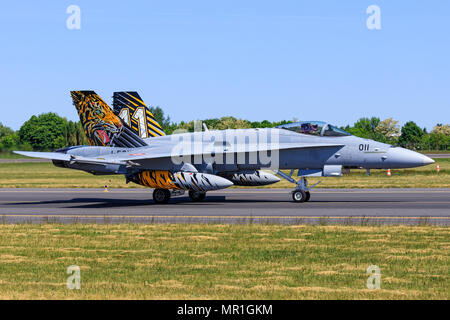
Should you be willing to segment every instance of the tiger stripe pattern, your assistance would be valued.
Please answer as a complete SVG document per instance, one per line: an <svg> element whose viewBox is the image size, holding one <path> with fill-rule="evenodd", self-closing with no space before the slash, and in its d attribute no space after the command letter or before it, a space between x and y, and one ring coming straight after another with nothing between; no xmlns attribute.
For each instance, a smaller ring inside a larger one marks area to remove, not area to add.
<svg viewBox="0 0 450 320"><path fill-rule="evenodd" d="M140 185L152 188L171 189L178 189L198 191L204 191L221 189L219 185L212 183L208 177L213 177L211 175L193 172L178 172L172 173L171 171L161 170L143 170L126 177L130 181Z"/></svg>
<svg viewBox="0 0 450 320"><path fill-rule="evenodd" d="M128 180L140 185L152 188L171 189L181 189L174 179L172 172L163 170L145 170L134 174L128 177Z"/></svg>

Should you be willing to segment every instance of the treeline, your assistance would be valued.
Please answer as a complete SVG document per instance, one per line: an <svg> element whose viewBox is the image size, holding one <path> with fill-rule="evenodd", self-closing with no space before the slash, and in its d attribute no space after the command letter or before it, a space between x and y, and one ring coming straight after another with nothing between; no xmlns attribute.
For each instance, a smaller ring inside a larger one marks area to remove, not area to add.
<svg viewBox="0 0 450 320"><path fill-rule="evenodd" d="M429 150L444 151L450 149L450 124L437 124L430 133L424 128L420 128L415 122L411 121L407 122L401 128L397 121L391 118L380 120L381 118L373 117L371 118L361 118L352 126L341 127L346 131L356 136L370 139L399 146L418 151L423 150Z"/></svg>
<svg viewBox="0 0 450 320"><path fill-rule="evenodd" d="M79 145L87 145L87 140L84 131L80 123L71 121L61 117L54 113L46 113L36 116L32 116L29 120L24 123L18 131L14 131L0 123L0 152L7 152L13 150L25 150L48 151L70 146Z"/></svg>
<svg viewBox="0 0 450 320"><path fill-rule="evenodd" d="M48 151L69 146L80 145L87 145L85 133L80 123L67 120L54 113L46 113L37 116L33 116L20 127L19 131L14 131L0 123L0 152L8 152L12 150L27 150ZM413 121L409 121L401 128L396 121L391 118L383 120L376 117L359 119L356 123L341 128L354 135L415 150L450 150L450 126L446 124L437 124L430 133L421 128ZM265 120L260 122L234 118L230 116L219 118L201 120L207 125L209 130L215 130L249 128L269 128L297 121L296 119L272 122ZM156 119L161 125L166 134L183 131L192 132L203 128L195 128L195 121L175 123L171 121L170 117L166 116L160 107L149 107Z"/></svg>
<svg viewBox="0 0 450 320"><path fill-rule="evenodd" d="M293 122L284 120L276 122L271 122L267 120L260 122L257 121L253 122L229 116L225 117L201 120L202 123L206 124L209 130L241 129L252 128L269 128ZM149 108L155 117L155 118L161 125L166 134L170 134L181 131L194 132L195 130L195 121L193 120L186 122L182 121L179 123L172 122L169 116L165 116L163 110L158 106ZM201 131L203 128L199 128Z"/></svg>

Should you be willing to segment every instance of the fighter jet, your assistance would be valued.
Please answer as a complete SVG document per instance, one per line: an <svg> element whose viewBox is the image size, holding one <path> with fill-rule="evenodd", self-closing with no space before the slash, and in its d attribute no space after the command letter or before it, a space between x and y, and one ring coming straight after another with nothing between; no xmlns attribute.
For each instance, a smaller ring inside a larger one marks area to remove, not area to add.
<svg viewBox="0 0 450 320"><path fill-rule="evenodd" d="M282 178L296 185L291 194L293 201L301 203L310 200L311 190L316 184L309 187L307 178L311 176L340 177L345 169L360 168L373 169L411 168L430 164L435 162L428 157L410 150L354 136L331 124L319 121L302 121L273 128L222 130L212 130L178 133L167 135L137 92L115 92L113 96L113 110L93 91L72 91L71 94L90 146L76 146L49 152L16 151L15 153L31 157L51 159L55 166L86 171L95 175L123 175L126 181L153 188L153 201L158 204L167 203L171 197L181 195L187 190L192 201L204 200L207 191L223 189L233 185L244 186L261 186L276 183ZM298 179L292 178L296 170ZM290 170L289 174L282 171Z"/></svg>

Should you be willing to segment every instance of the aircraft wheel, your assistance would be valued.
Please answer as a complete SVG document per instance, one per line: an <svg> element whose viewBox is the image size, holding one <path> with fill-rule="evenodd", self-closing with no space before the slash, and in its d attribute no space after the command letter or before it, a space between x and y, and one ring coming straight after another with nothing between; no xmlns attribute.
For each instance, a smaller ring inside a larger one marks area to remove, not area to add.
<svg viewBox="0 0 450 320"><path fill-rule="evenodd" d="M153 199L156 204L163 204L168 203L169 200L171 195L169 190L165 189L155 189L153 193Z"/></svg>
<svg viewBox="0 0 450 320"><path fill-rule="evenodd" d="M292 192L292 196L294 201L296 202L300 202L301 203L306 201L307 196L305 192L306 191L300 190L296 190Z"/></svg>
<svg viewBox="0 0 450 320"><path fill-rule="evenodd" d="M197 202L204 200L206 195L206 192L202 192L194 191L190 190L192 191L189 191L189 197L190 197L192 201Z"/></svg>
<svg viewBox="0 0 450 320"><path fill-rule="evenodd" d="M304 192L306 193L305 203L306 201L307 203L310 199L311 195L309 191Z"/></svg>

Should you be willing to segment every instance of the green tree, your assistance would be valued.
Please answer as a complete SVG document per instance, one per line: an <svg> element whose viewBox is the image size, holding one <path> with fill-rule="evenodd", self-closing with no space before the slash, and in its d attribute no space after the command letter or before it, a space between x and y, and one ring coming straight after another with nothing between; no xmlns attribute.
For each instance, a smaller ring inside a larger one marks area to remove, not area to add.
<svg viewBox="0 0 450 320"><path fill-rule="evenodd" d="M64 136L59 136L55 138L53 142L53 148L57 149L62 148L68 146L66 140Z"/></svg>
<svg viewBox="0 0 450 320"><path fill-rule="evenodd" d="M380 118L374 117L368 118L364 117L359 119L354 125L353 127L347 126L343 129L346 131L356 136L364 138L371 139L383 142L387 141L384 136L375 130L380 123Z"/></svg>
<svg viewBox="0 0 450 320"><path fill-rule="evenodd" d="M276 123L273 123L267 120L263 120L262 122L255 121L250 123L252 128L271 128L277 125L274 124Z"/></svg>
<svg viewBox="0 0 450 320"><path fill-rule="evenodd" d="M401 134L399 138L399 142L400 146L412 149L414 149L419 146L420 143L424 134L423 130L414 122L413 121L409 121L403 126L401 130Z"/></svg>
<svg viewBox="0 0 450 320"><path fill-rule="evenodd" d="M437 124L433 129L431 133L441 134L446 136L450 136L450 125L448 124L445 125L441 124Z"/></svg>
<svg viewBox="0 0 450 320"><path fill-rule="evenodd" d="M392 119L394 118L389 118L379 122L375 129L375 133L380 135L384 137L385 141L387 141L391 143L395 143L400 135L400 130L398 125L398 121L394 120Z"/></svg>
<svg viewBox="0 0 450 320"><path fill-rule="evenodd" d="M19 138L17 134L15 133L13 133L2 137L0 141L0 147L1 151L5 151L10 150L19 145Z"/></svg>
<svg viewBox="0 0 450 320"><path fill-rule="evenodd" d="M174 127L172 124L169 116L165 117L163 109L158 106L150 106L149 109L150 111L154 116L156 120L161 126L163 130L166 134L171 134L169 133L173 131Z"/></svg>
<svg viewBox="0 0 450 320"><path fill-rule="evenodd" d="M178 133L187 132L194 132L194 121L192 121L186 122L182 121L178 124L175 124L173 130L170 132L166 132L166 134Z"/></svg>
<svg viewBox="0 0 450 320"><path fill-rule="evenodd" d="M276 122L271 123L273 124L273 128L274 127L287 124L299 121L297 120L298 121L294 121L295 119L291 120L284 120Z"/></svg>
<svg viewBox="0 0 450 320"><path fill-rule="evenodd" d="M216 130L219 123L220 123L220 119L216 118L212 118L214 119L207 119L203 120L203 123L205 123L208 129L211 130Z"/></svg>
<svg viewBox="0 0 450 320"><path fill-rule="evenodd" d="M251 124L248 120L238 119L234 117L228 116L230 117L222 117L219 122L215 128L215 129L219 130L232 129L238 129L251 128Z"/></svg>
<svg viewBox="0 0 450 320"><path fill-rule="evenodd" d="M60 145L62 141L64 141L64 146L84 145L88 144L86 136L84 132L84 130L80 122L65 121L64 130L64 140L63 140L59 140L58 144Z"/></svg>
<svg viewBox="0 0 450 320"><path fill-rule="evenodd" d="M431 134L427 135L429 142L424 149L435 150L447 150L450 146L450 135L446 135L442 133L436 132L432 132Z"/></svg>
<svg viewBox="0 0 450 320"><path fill-rule="evenodd" d="M3 137L0 141L0 151L5 152L3 151L20 150L29 151L33 149L29 143L21 143L19 138L18 133L13 133L11 134Z"/></svg>
<svg viewBox="0 0 450 320"><path fill-rule="evenodd" d="M27 143L31 145L34 150L52 150L62 146L62 140L57 138L62 136L64 140L67 120L58 116L56 113L45 113L37 116L33 116L23 124L19 131L19 138L21 143Z"/></svg>
<svg viewBox="0 0 450 320"><path fill-rule="evenodd" d="M18 137L10 127L4 126L1 122L0 125L0 151L6 151L11 149L18 144Z"/></svg>
<svg viewBox="0 0 450 320"><path fill-rule="evenodd" d="M10 128L6 126L4 126L0 121L0 140L4 137L10 135L14 133L14 131Z"/></svg>

